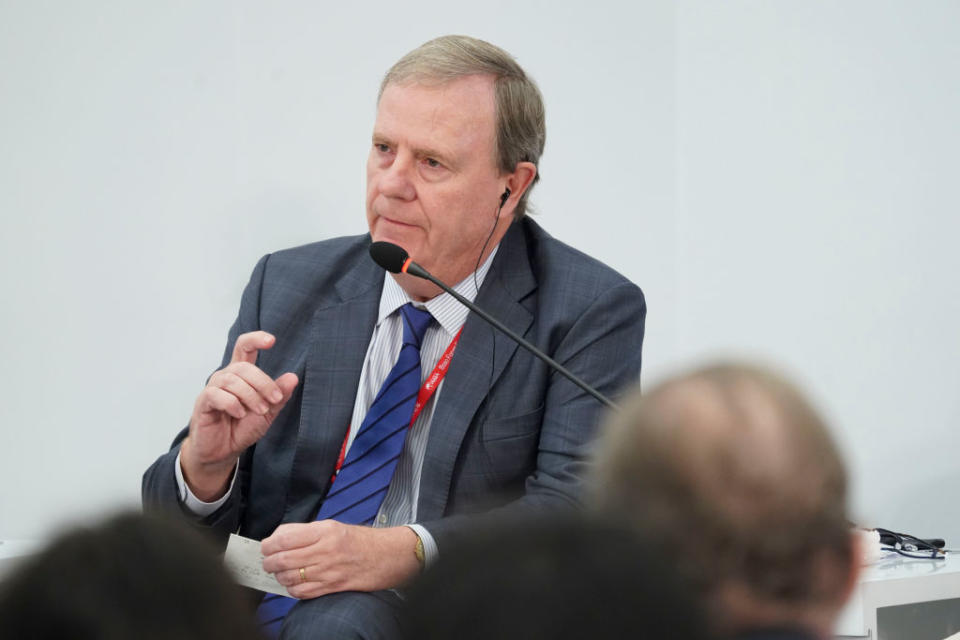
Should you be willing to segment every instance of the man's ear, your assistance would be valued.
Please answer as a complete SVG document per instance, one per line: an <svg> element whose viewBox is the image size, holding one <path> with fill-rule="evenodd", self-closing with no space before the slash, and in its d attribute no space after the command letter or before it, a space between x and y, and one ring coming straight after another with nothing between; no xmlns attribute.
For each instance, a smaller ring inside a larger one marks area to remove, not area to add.
<svg viewBox="0 0 960 640"><path fill-rule="evenodd" d="M502 211L505 213L511 214L522 196L532 184L537 174L537 168L533 163L524 161L517 164L513 172L506 175L507 180L505 187L511 192L504 203Z"/></svg>

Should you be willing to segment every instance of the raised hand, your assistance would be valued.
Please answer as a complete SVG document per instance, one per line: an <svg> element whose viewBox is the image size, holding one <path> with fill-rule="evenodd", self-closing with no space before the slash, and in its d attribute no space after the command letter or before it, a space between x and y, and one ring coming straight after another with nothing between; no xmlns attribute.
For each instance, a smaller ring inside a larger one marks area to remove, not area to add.
<svg viewBox="0 0 960 640"><path fill-rule="evenodd" d="M196 497L204 501L213 501L225 493L234 467L240 454L264 435L279 412L290 398L299 381L294 373L286 373L274 380L255 365L259 350L270 349L275 343L274 336L262 330L241 334L236 341L230 363L213 374L196 400L190 422L189 435L181 445L180 461L185 480Z"/></svg>

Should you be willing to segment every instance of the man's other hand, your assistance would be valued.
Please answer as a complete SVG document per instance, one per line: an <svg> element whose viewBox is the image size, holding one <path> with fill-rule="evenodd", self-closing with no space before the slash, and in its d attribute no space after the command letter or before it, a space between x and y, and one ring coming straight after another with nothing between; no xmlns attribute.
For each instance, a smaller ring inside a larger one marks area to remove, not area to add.
<svg viewBox="0 0 960 640"><path fill-rule="evenodd" d="M274 336L263 330L241 334L236 340L230 364L213 374L196 400L190 422L189 435L181 445L180 460L185 481L197 499L208 502L219 498L226 492L233 469L240 454L264 435L276 416L290 398L298 383L297 375L288 372L274 380L255 365L259 351L271 348L275 342Z"/></svg>
<svg viewBox="0 0 960 640"><path fill-rule="evenodd" d="M308 599L343 591L375 591L400 586L418 573L420 566L414 551L418 535L406 526L380 528L344 524L330 519L306 523L283 524L260 544L264 557L263 570L273 573L293 598Z"/></svg>

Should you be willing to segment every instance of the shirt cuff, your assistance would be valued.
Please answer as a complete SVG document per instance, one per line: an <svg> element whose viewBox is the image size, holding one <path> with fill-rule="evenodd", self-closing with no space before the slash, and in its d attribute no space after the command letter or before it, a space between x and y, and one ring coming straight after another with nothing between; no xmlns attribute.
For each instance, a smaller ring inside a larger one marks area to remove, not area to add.
<svg viewBox="0 0 960 640"><path fill-rule="evenodd" d="M424 559L425 567L429 567L437 560L439 552L435 541L431 534L421 525L417 524L408 524L406 526L413 530L418 536L423 544L424 552Z"/></svg>
<svg viewBox="0 0 960 640"><path fill-rule="evenodd" d="M181 503L193 514L200 517L204 517L213 513L223 505L231 495L236 478L239 464L235 466L228 490L221 498L213 502L204 502L200 500L191 492L184 479L182 470L180 453L179 452L175 462L175 476L178 488L178 493Z"/></svg>

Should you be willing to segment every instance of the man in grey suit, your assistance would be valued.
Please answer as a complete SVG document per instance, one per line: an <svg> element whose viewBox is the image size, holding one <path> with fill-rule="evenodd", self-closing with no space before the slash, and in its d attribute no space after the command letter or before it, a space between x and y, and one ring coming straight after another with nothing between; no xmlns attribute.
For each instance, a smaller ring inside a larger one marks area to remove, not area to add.
<svg viewBox="0 0 960 640"><path fill-rule="evenodd" d="M283 619L282 637L395 637L398 597L392 589L407 582L459 535L486 520L515 512L575 505L579 500L585 456L603 406L429 283L406 274L388 275L367 256L370 239L402 245L416 261L605 394L613 395L639 377L645 313L642 291L614 271L554 239L523 214L545 140L544 110L539 90L509 54L483 41L450 35L426 43L396 63L382 82L367 169L367 235L329 240L270 254L257 263L229 336L223 363L197 398L189 425L144 475L143 496L147 508L177 508L206 526L263 540L264 564L299 602ZM410 304L432 314L419 348L423 380L443 377L413 416L391 479L370 526L315 519L368 411L379 395L407 331L400 310Z"/></svg>

